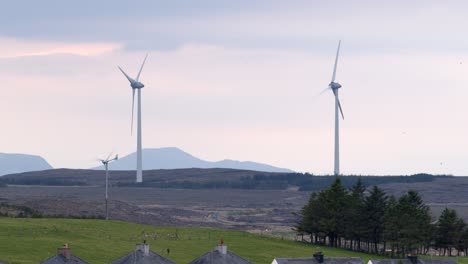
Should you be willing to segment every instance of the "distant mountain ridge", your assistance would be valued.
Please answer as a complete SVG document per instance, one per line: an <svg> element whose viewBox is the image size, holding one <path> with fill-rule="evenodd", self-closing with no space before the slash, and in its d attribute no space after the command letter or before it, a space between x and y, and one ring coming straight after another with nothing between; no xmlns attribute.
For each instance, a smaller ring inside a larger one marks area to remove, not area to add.
<svg viewBox="0 0 468 264"><path fill-rule="evenodd" d="M0 153L0 176L16 173L53 169L53 168L45 159L41 157L36 155L20 154Z"/></svg>
<svg viewBox="0 0 468 264"><path fill-rule="evenodd" d="M167 148L143 149L143 170L162 169L202 168L225 168L271 172L294 172L291 170L277 167L266 164L248 161L224 160L212 162L200 159L175 147L165 147ZM136 165L136 153L132 153L123 157L116 161L109 164L109 168L113 170L134 170ZM103 169L104 166L94 167L93 169Z"/></svg>

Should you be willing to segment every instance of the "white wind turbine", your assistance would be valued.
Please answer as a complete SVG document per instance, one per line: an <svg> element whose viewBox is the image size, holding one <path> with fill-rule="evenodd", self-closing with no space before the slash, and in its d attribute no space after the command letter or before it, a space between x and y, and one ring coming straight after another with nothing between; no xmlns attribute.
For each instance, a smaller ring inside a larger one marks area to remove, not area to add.
<svg viewBox="0 0 468 264"><path fill-rule="evenodd" d="M338 175L340 174L340 170L339 147L339 115L338 111L340 112L343 119L344 121L344 117L341 105L338 94L338 89L342 87L338 82L335 82L336 77L336 73L341 41L341 39L339 42L334 65L332 79L327 89L331 89L334 95L335 99L335 138L334 161L334 175Z"/></svg>
<svg viewBox="0 0 468 264"><path fill-rule="evenodd" d="M143 180L142 169L142 139L141 116L141 89L145 85L139 81L140 76L148 55L147 53L146 55L137 76L134 80L124 72L121 67L118 67L125 76L129 81L132 89L132 110L131 127L131 131L133 131L133 123L135 91L136 90L138 91L137 98L137 163L136 182L140 184Z"/></svg>
<svg viewBox="0 0 468 264"><path fill-rule="evenodd" d="M112 153L108 155L106 159L100 159L101 163L104 165L106 173L105 171L105 219L107 220L109 219L108 208L108 180L109 176L108 167L109 162L111 162L119 159L117 153L114 158L110 159Z"/></svg>

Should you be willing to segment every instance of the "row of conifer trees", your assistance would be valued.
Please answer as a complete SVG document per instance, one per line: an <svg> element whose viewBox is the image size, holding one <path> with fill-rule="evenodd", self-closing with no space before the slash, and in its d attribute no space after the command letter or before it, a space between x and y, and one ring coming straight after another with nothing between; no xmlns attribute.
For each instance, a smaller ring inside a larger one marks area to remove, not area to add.
<svg viewBox="0 0 468 264"><path fill-rule="evenodd" d="M367 190L360 178L349 190L343 186L338 176L327 189L312 193L308 202L302 209L298 215L298 222L295 228L298 234L305 240L309 239L312 243L322 244L354 250L397 257L412 253L421 254L435 254L444 255L461 254L466 255L468 250L468 228L463 219L458 216L455 210L446 208L438 219L432 219L430 209L416 191L409 191L398 198L387 194L379 187L375 186Z"/></svg>

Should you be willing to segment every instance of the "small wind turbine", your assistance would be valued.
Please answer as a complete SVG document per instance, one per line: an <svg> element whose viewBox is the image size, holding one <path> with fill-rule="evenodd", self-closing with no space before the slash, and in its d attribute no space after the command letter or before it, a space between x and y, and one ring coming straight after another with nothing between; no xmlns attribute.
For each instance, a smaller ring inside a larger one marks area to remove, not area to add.
<svg viewBox="0 0 468 264"><path fill-rule="evenodd" d="M334 65L332 79L327 89L331 89L334 95L335 99L335 138L334 161L334 175L338 175L340 174L340 170L339 149L339 115L339 111L344 121L344 117L341 105L338 94L338 89L342 87L338 82L335 82L338 59L340 50L341 40L339 42Z"/></svg>
<svg viewBox="0 0 468 264"><path fill-rule="evenodd" d="M118 67L120 70L129 81L132 89L132 107L131 130L131 134L133 130L133 126L134 104L135 90L139 91L138 92L137 105L137 163L136 182L141 183L143 178L142 171L142 139L141 116L141 90L145 85L139 81L141 73L148 55L147 53L139 71L135 79L133 79L124 72L121 67Z"/></svg>
<svg viewBox="0 0 468 264"><path fill-rule="evenodd" d="M106 218L104 219L108 220L108 179L109 175L108 170L108 163L119 159L117 153L114 158L110 159L109 159L112 154L111 152L106 159L100 159L101 163L104 165L106 173L105 176L106 176L105 185L105 206Z"/></svg>

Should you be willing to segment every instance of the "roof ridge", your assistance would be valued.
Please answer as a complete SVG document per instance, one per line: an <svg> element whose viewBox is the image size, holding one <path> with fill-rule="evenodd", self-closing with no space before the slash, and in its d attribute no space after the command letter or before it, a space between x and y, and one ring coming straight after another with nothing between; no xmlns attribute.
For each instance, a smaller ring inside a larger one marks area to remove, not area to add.
<svg viewBox="0 0 468 264"><path fill-rule="evenodd" d="M45 263L54 259L60 258L59 259L63 260L67 259L65 257L59 254L55 254L46 259L43 260L39 263ZM69 259L74 259L80 261L84 263L88 264L90 263L86 261L79 257L75 255L71 255L71 258Z"/></svg>
<svg viewBox="0 0 468 264"><path fill-rule="evenodd" d="M132 257L136 257L137 252L143 253L141 250L135 249L122 256L119 258L112 261L111 264L114 263L119 263L124 262L132 258ZM176 263L175 262L168 258L152 250L149 250L149 251L152 255L148 256L151 257L158 257L168 261L172 263Z"/></svg>
<svg viewBox="0 0 468 264"><path fill-rule="evenodd" d="M229 250L227 250L227 252L232 254L250 263L252 262L250 261L247 259L246 259L243 257Z"/></svg>

